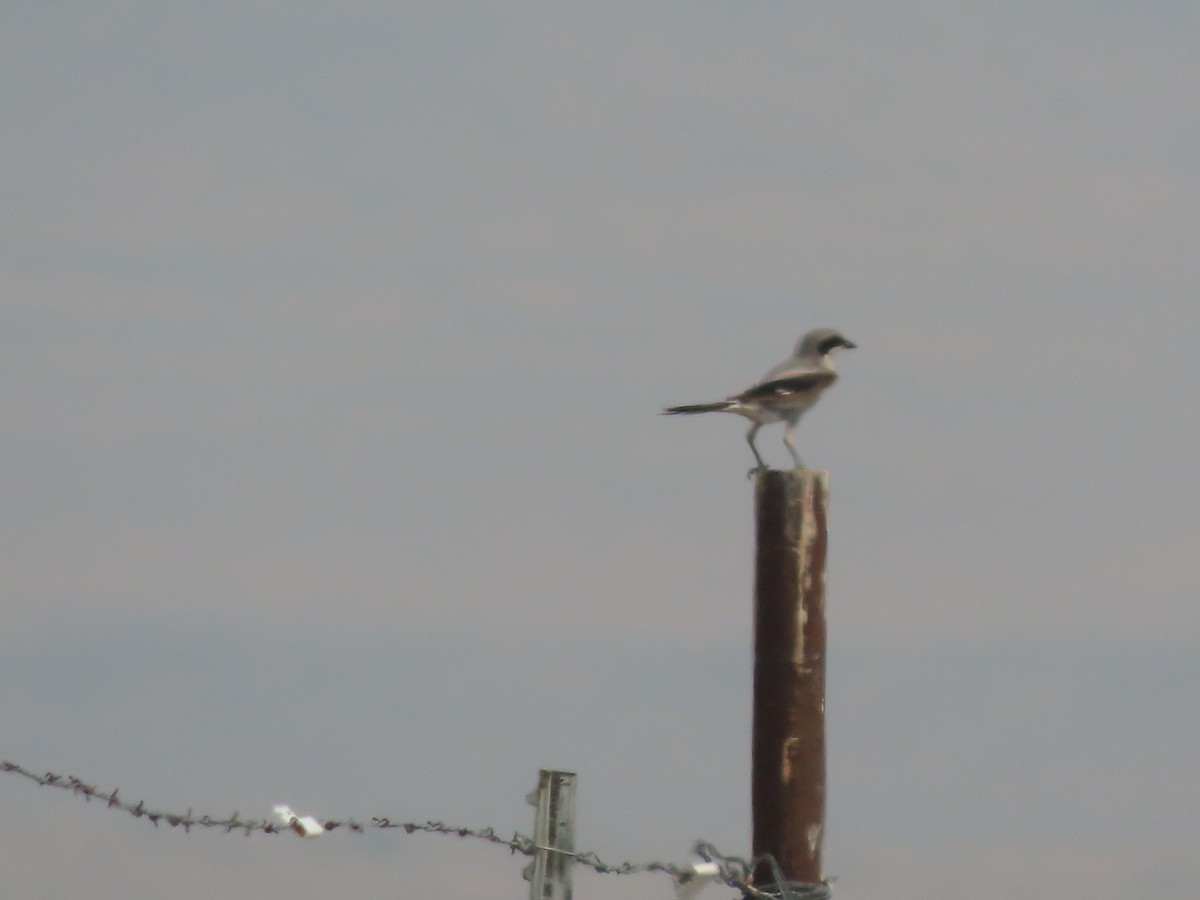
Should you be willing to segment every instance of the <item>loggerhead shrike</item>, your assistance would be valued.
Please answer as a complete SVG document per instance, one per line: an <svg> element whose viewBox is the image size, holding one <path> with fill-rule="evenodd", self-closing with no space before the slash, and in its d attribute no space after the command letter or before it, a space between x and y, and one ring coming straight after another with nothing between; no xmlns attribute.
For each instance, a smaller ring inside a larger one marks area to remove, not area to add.
<svg viewBox="0 0 1200 900"><path fill-rule="evenodd" d="M746 437L758 465L749 474L768 469L755 445L756 434L763 425L781 421L786 422L783 439L798 469L804 467L792 441L793 432L802 414L815 404L819 397L837 378L831 355L843 348L855 349L856 345L831 328L818 328L810 331L799 340L792 356L773 367L756 383L745 391L718 402L670 407L663 410L663 415L727 412L740 415L753 422Z"/></svg>

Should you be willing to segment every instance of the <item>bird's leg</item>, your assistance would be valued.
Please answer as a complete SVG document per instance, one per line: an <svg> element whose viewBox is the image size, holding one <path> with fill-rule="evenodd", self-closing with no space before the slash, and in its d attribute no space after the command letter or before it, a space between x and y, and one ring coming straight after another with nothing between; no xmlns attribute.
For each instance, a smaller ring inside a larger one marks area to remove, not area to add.
<svg viewBox="0 0 1200 900"><path fill-rule="evenodd" d="M749 470L747 477L751 478L756 474L762 472L767 471L768 467L761 457L756 447L755 440L756 435L761 426L761 423L755 422L750 428L746 436L747 441L757 462L757 466Z"/></svg>
<svg viewBox="0 0 1200 900"><path fill-rule="evenodd" d="M794 461L796 469L805 469L804 465L795 448L792 437L794 430L796 426L796 422L788 422L785 426L783 436L783 440Z"/></svg>

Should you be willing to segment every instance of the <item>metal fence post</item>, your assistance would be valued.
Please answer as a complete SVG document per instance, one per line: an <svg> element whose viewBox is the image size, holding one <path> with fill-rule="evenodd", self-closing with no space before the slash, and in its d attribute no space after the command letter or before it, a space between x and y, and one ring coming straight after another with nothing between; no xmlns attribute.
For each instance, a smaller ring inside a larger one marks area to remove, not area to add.
<svg viewBox="0 0 1200 900"><path fill-rule="evenodd" d="M538 788L526 798L536 808L533 839L536 849L533 861L525 868L525 876L531 883L530 900L571 900L572 892L570 867L574 860L575 842L575 797L576 773L562 771L540 770Z"/></svg>
<svg viewBox="0 0 1200 900"><path fill-rule="evenodd" d="M756 488L757 551L756 556L754 695L752 757L753 854L771 854L787 882L821 883L825 804L825 665L826 659L825 576L828 473L811 470L783 471L769 470L758 475ZM777 880L770 866L760 866L753 879L760 888Z"/></svg>

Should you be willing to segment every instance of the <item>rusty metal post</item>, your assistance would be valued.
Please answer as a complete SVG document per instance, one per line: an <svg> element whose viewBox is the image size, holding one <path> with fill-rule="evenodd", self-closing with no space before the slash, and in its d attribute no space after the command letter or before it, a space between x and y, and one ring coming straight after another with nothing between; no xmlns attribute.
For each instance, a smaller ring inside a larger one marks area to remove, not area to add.
<svg viewBox="0 0 1200 900"><path fill-rule="evenodd" d="M536 807L533 840L536 848L533 860L525 869L525 878L530 881L530 900L572 900L571 865L574 861L575 803L576 774L571 772L547 770L540 770L538 787L526 799Z"/></svg>
<svg viewBox="0 0 1200 900"><path fill-rule="evenodd" d="M828 473L812 470L760 472L756 482L756 551L752 763L753 854L772 854L786 882L821 883L825 808L825 682L826 628L824 602ZM755 885L770 890L777 879L764 864L754 871Z"/></svg>

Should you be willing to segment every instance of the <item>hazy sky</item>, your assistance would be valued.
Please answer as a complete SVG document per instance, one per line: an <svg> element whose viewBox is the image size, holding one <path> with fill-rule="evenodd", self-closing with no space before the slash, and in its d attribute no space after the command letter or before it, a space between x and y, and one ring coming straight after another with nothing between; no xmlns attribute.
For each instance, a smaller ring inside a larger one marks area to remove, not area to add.
<svg viewBox="0 0 1200 900"><path fill-rule="evenodd" d="M264 818L278 802L324 818L385 816L530 831L529 791L541 766L579 772L578 843L610 860L686 862L695 839L749 851L751 486L741 420L658 418L662 405L712 400L750 384L813 325L835 325L860 346L839 358L842 379L798 430L805 460L831 473L828 869L840 898L1169 900L1200 895L1200 564L1200 116L1200 10L1191 2L410 3L8 3L0 14L0 350L3 759L80 777L167 810ZM338 833L318 841L168 831L11 776L0 778L0 869L12 897L527 897L520 856L444 837ZM579 875L578 900L670 898L666 877ZM759 442L773 464L788 459L773 428Z"/></svg>

